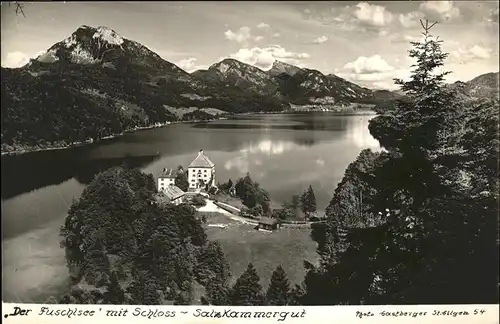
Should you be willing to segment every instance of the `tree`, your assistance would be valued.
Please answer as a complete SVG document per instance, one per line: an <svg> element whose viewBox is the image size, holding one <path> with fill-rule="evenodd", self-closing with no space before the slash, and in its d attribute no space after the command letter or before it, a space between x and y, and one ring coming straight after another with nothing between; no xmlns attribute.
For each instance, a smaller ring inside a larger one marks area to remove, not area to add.
<svg viewBox="0 0 500 324"><path fill-rule="evenodd" d="M296 306L300 305L304 305L304 296L307 294L303 285L296 285L291 289L290 294L289 306L290 305Z"/></svg>
<svg viewBox="0 0 500 324"><path fill-rule="evenodd" d="M243 273L237 280L232 289L231 298L231 305L236 306L259 306L264 304L264 296L262 292L262 287L259 283L260 279L252 263L249 263L248 267Z"/></svg>
<svg viewBox="0 0 500 324"><path fill-rule="evenodd" d="M304 192L300 199L301 203L301 210L308 216L312 213L316 211L316 200L314 192L311 185L310 185L308 189Z"/></svg>
<svg viewBox="0 0 500 324"><path fill-rule="evenodd" d="M265 190L260 187L259 183L255 182L251 179L248 173L245 177L238 180L235 186L235 190L236 194L242 201L244 205L251 209L257 205L261 206L264 214L268 214L270 211L270 202L269 193Z"/></svg>
<svg viewBox="0 0 500 324"><path fill-rule="evenodd" d="M290 284L285 272L283 268L279 265L273 272L269 286L266 295L266 300L268 305L275 306L283 306L289 304L290 296Z"/></svg>
<svg viewBox="0 0 500 324"><path fill-rule="evenodd" d="M309 266L305 281L306 291L305 304L396 304L471 303L495 300L497 277L491 267L491 262L497 258L494 241L497 224L494 215L498 213L498 206L493 203L499 197L490 190L497 187L498 172L485 173L485 169L471 161L482 161L479 153L471 147L471 140L493 157L494 135L498 136L498 118L488 114L498 105L490 102L482 105L463 100L459 90L445 85L443 81L448 72L440 71L447 54L441 51L441 42L430 34L431 24L422 22L424 42L413 42L409 55L417 61L409 81L396 80L407 96L370 121L369 130L388 152L366 160L366 167L350 168L351 179L340 184L327 210L328 222L313 232L314 237L322 243L318 247L321 258L319 267ZM472 120L477 123L473 132L464 131ZM480 122L476 114L479 110L486 117ZM479 131L479 136L470 136Z"/></svg>
<svg viewBox="0 0 500 324"><path fill-rule="evenodd" d="M86 303L90 301L97 303L112 303L159 304L168 300L178 304L191 304L193 292L192 285L199 252L208 243L200 220L195 217L195 209L187 204L162 206L149 203L154 200L155 188L154 179L138 170L129 170L121 168L113 168L98 175L85 189L79 200L73 203L61 232L64 237L63 244L67 251L68 265L81 268L81 279L87 283L106 290L103 294L95 289L89 295L76 292L63 297L64 302ZM132 278L125 294L121 288L120 280L130 281L130 273ZM222 250L215 249L218 260L223 258ZM213 272L223 272L216 267Z"/></svg>
<svg viewBox="0 0 500 324"><path fill-rule="evenodd" d="M156 305L160 304L161 300L160 295L155 285L151 279L150 274L141 271L134 276L134 279L127 289L127 292L131 294L132 300L134 304L139 305Z"/></svg>
<svg viewBox="0 0 500 324"><path fill-rule="evenodd" d="M175 185L184 191L187 191L189 187L189 183L187 175L182 166L179 166L178 169L175 179Z"/></svg>
<svg viewBox="0 0 500 324"><path fill-rule="evenodd" d="M125 299L125 295L123 290L120 285L116 272L112 271L111 274L110 281L108 285L107 286L107 290L105 294L104 295L104 299L105 303L114 304L123 304L123 303Z"/></svg>
<svg viewBox="0 0 500 324"><path fill-rule="evenodd" d="M228 190L232 188L233 187L233 183L231 179L230 178L227 182L227 184L225 186L226 190Z"/></svg>
<svg viewBox="0 0 500 324"><path fill-rule="evenodd" d="M253 216L260 217L263 215L263 209L261 205L257 205L252 208L251 208L250 212Z"/></svg>
<svg viewBox="0 0 500 324"><path fill-rule="evenodd" d="M222 248L219 243L210 241L207 245L203 247L198 258L198 263L196 269L196 273L198 282L205 286L212 282L217 282L222 284L226 284L230 276L230 271L229 266L225 258Z"/></svg>
<svg viewBox="0 0 500 324"><path fill-rule="evenodd" d="M191 201L191 204L196 207L202 207L207 205L205 204L207 204L205 199L202 195L198 194L193 197Z"/></svg>
<svg viewBox="0 0 500 324"><path fill-rule="evenodd" d="M202 303L207 305L226 306L231 304L231 291L227 284L228 283L220 283L222 282L212 281L214 282L209 282L205 288L206 292L206 296L202 296Z"/></svg>

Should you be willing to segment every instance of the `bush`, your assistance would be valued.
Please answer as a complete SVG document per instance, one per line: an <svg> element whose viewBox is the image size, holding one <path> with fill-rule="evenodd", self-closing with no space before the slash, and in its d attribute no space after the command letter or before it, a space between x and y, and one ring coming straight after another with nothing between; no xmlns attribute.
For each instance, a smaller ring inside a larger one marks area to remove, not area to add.
<svg viewBox="0 0 500 324"><path fill-rule="evenodd" d="M206 201L202 195L197 195L193 197L191 201L191 204L196 207L202 207L207 205Z"/></svg>

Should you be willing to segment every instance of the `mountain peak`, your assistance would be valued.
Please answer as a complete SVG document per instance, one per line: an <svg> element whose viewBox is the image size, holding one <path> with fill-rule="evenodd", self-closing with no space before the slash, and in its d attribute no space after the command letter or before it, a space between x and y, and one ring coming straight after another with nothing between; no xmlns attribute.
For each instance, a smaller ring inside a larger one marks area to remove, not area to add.
<svg viewBox="0 0 500 324"><path fill-rule="evenodd" d="M81 25L73 34L64 40L66 47L68 48L80 41L84 41L89 38L96 39L103 41L111 45L115 45L120 46L124 43L124 39L117 33L112 29L106 26L102 26L94 27L86 25Z"/></svg>
<svg viewBox="0 0 500 324"><path fill-rule="evenodd" d="M181 72L182 70L170 62L163 60L160 56L141 44L127 39L121 36L113 29L106 26L97 26L81 25L68 37L50 47L45 53L37 57L33 63L42 63L42 65L35 64L31 64L32 69L38 68L45 69L48 63L68 64L66 63L89 65L93 65L98 64L113 69L127 69L140 66L143 72L147 70L150 75L167 75L173 72L178 78L182 77L186 78L187 73ZM183 76L178 76L179 72Z"/></svg>
<svg viewBox="0 0 500 324"><path fill-rule="evenodd" d="M105 26L98 26L93 36L94 39L98 38L107 42L110 44L118 45L119 46L123 44L124 40L121 36L117 34L114 30Z"/></svg>
<svg viewBox="0 0 500 324"><path fill-rule="evenodd" d="M296 73L301 70L300 68L290 64L277 60L275 60L271 68L268 72L271 76L275 76L284 73L288 74L292 76Z"/></svg>
<svg viewBox="0 0 500 324"><path fill-rule="evenodd" d="M294 67L293 65L277 60L276 59L273 63L272 67Z"/></svg>

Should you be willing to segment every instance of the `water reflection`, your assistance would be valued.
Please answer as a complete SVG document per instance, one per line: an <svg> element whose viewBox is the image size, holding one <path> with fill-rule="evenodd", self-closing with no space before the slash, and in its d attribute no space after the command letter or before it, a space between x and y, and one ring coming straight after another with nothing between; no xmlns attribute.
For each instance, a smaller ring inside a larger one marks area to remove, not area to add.
<svg viewBox="0 0 500 324"><path fill-rule="evenodd" d="M79 149L39 152L16 156L8 156L2 157L1 165L2 181L2 190L1 195L2 199L6 199L41 188L53 185L58 185L74 177L80 184L88 184L96 174L111 167L125 164L131 167L141 167L151 162L159 156L154 155L138 156L129 155L118 157L89 159L88 154L89 148L77 148Z"/></svg>
<svg viewBox="0 0 500 324"><path fill-rule="evenodd" d="M352 143L358 147L363 149L365 148L369 148L373 150L380 150L380 145L378 141L371 135L367 128L367 122L375 116L370 118L362 117L356 118L352 120L350 125L347 129L345 133L346 140Z"/></svg>

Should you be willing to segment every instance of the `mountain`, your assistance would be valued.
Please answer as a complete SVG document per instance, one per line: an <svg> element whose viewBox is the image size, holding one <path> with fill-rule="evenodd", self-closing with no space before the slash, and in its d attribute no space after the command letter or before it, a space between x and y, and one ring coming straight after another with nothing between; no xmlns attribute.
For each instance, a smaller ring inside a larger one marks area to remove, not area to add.
<svg viewBox="0 0 500 324"><path fill-rule="evenodd" d="M43 54L32 60L22 68L14 69L2 68L1 129L2 153L33 150L51 147L65 147L73 144L115 135L134 129L177 120L208 119L216 117L214 111L233 113L265 111L280 111L287 108L286 104L275 98L258 94L233 86L223 87L219 85L203 82L169 62L139 43L123 38L110 28L82 26L67 38L53 45ZM177 114L176 109L188 112Z"/></svg>
<svg viewBox="0 0 500 324"><path fill-rule="evenodd" d="M274 95L278 89L278 83L274 78L258 68L248 64L243 63L234 59L225 59L212 65L206 70L199 70L192 73L195 78L208 84L214 84L225 87L236 87L240 89L253 92L260 95Z"/></svg>
<svg viewBox="0 0 500 324"><path fill-rule="evenodd" d="M293 65L276 60L273 64L270 70L266 72L271 76L275 77L283 73L285 73L291 76L292 76L296 73L301 70L300 68Z"/></svg>
<svg viewBox="0 0 500 324"><path fill-rule="evenodd" d="M45 53L30 61L28 67L32 70L39 69L47 63L94 65L98 65L108 68L116 69L133 67L144 76L150 77L161 76L166 77L170 76L178 81L192 82L193 81L189 74L175 65L163 59L145 46L122 37L113 30L105 26L101 26L96 28L84 25L78 28L74 33L67 38L51 46Z"/></svg>
<svg viewBox="0 0 500 324"><path fill-rule="evenodd" d="M279 80L280 88L280 92L286 99L292 103L302 105L318 103L325 104L347 104L355 102L360 103L369 103L373 92L369 89L361 87L332 74L326 75L316 70L310 69L299 69L292 75L283 72L275 77Z"/></svg>
<svg viewBox="0 0 500 324"><path fill-rule="evenodd" d="M499 87L499 71L494 73L486 73L472 79L464 84L464 90L470 97L478 99L481 98L487 98L498 97Z"/></svg>
<svg viewBox="0 0 500 324"><path fill-rule="evenodd" d="M456 95L460 96L461 99L466 101L473 100L498 98L499 92L499 75L498 71L493 73L488 73L480 75L471 80L466 82L458 81L454 83L444 85L449 88L456 91ZM393 91L383 90L373 91L373 97L376 104L374 108L375 111L382 112L389 107L394 105L397 99L405 99L406 97L405 93L400 90Z"/></svg>

